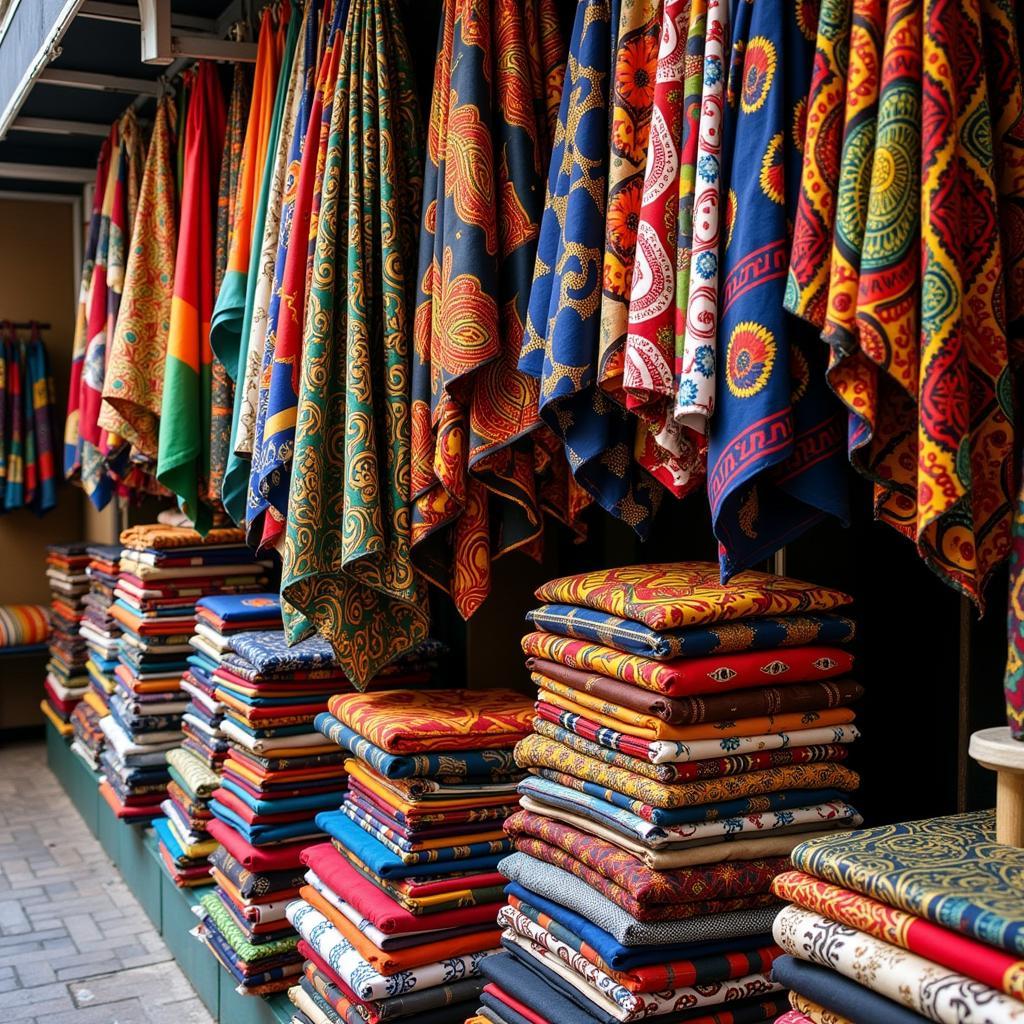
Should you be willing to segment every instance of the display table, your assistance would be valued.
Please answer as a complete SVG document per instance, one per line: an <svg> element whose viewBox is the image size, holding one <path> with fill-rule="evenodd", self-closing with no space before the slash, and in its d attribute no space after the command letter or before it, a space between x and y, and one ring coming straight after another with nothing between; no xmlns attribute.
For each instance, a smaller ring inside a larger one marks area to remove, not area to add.
<svg viewBox="0 0 1024 1024"><path fill-rule="evenodd" d="M225 1024L282 1024L291 1020L293 1008L286 995L280 994L269 998L239 995L235 990L235 982L220 966L204 945L190 934L198 922L190 907L206 889L183 890L175 886L165 869L159 854L157 840L151 829L121 822L98 793L99 777L70 748L69 744L51 724L46 725L47 763L91 831L99 840L154 926L160 933L179 966L212 1016Z"/></svg>

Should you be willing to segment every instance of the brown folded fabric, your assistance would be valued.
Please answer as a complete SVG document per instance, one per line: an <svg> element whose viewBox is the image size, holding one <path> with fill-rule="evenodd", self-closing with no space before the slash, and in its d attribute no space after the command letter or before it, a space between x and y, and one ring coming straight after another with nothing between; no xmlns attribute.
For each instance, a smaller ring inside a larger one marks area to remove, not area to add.
<svg viewBox="0 0 1024 1024"><path fill-rule="evenodd" d="M654 715L668 723L689 725L792 712L830 709L847 705L863 696L863 687L858 683L848 679L746 689L702 696L674 698L609 677L572 668L552 661L531 657L526 663L529 669L578 690L640 712Z"/></svg>
<svg viewBox="0 0 1024 1024"><path fill-rule="evenodd" d="M166 526L161 524L149 524L131 527L122 531L119 539L122 546L137 550L144 550L149 548L168 549L202 545L206 546L245 543L245 531L236 527L213 528L204 536L193 529L185 527Z"/></svg>

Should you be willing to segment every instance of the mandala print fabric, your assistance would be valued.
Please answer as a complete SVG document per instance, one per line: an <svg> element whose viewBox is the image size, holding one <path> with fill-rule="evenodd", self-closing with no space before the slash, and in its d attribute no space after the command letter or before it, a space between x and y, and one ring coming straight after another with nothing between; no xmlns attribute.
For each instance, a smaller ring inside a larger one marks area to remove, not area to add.
<svg viewBox="0 0 1024 1024"><path fill-rule="evenodd" d="M603 380L601 318L609 164L610 80L612 75L620 5L610 0L586 0L578 6L570 44L569 61L554 140L545 207L541 223L536 262L519 368L540 381L540 415L559 438L575 479L596 502L645 537L660 497L660 486L634 463L635 421L600 387ZM646 36L632 39L632 53L646 45ZM656 53L657 27L648 47Z"/></svg>
<svg viewBox="0 0 1024 1024"><path fill-rule="evenodd" d="M409 52L394 0L360 0L349 4L333 104L300 372L299 402L282 579L282 598L300 614L285 621L291 640L315 631L334 645L341 668L357 687L362 687L384 666L426 638L426 594L413 569L410 554L408 397L414 248L420 171L417 113Z"/></svg>
<svg viewBox="0 0 1024 1024"><path fill-rule="evenodd" d="M543 199L543 177L550 152L564 73L562 44L553 0L446 0L442 20L429 125L412 362L412 537L417 564L434 584L449 592L463 618L473 614L490 591L490 560L517 548L539 558L543 508L566 517L566 502L543 493L558 470L549 465L554 440L539 429L537 380L517 367L529 296Z"/></svg>
<svg viewBox="0 0 1024 1024"><path fill-rule="evenodd" d="M848 521L839 407L823 381L819 346L809 328L786 312L783 305L790 251L788 225L796 214L803 148L803 126L817 24L816 5L763 2L738 4L732 34L734 55L728 84L722 194L727 197L722 263L719 330L721 366L709 444L708 493L724 579L765 558L825 516Z"/></svg>

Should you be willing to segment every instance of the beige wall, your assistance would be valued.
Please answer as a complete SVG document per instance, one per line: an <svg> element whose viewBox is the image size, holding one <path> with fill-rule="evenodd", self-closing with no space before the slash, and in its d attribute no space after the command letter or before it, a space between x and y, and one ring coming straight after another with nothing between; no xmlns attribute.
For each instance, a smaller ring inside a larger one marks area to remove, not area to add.
<svg viewBox="0 0 1024 1024"><path fill-rule="evenodd" d="M51 329L44 334L57 393L57 421L54 428L62 436L73 334L76 287L74 279L74 207L71 203L0 198L0 318L21 321L34 319L52 324ZM45 602L50 598L44 575L45 548L48 543L80 539L83 529L83 500L79 489L60 484L57 507L40 519L27 509L0 516L0 603Z"/></svg>

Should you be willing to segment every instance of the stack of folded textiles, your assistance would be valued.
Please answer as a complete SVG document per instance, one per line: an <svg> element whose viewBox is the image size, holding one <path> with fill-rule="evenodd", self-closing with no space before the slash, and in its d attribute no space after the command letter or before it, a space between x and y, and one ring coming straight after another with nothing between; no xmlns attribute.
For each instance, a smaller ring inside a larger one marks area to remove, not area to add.
<svg viewBox="0 0 1024 1024"><path fill-rule="evenodd" d="M532 734L516 747L516 762L531 773L520 785L521 807L504 825L516 851L499 866L510 882L502 915L504 955L486 960L482 1014L510 1021L542 1019L568 1024L611 1024L643 1018L739 1024L772 1019L788 1005L770 970L780 951L769 934L779 903L769 890L774 877L788 867L788 852L810 835L861 823L847 797L859 780L843 763L856 732L848 704L862 693L859 685L842 677L852 666L853 621L832 611L850 602L839 591L755 572L741 573L722 586L716 564L683 563L622 568L553 581L536 592L543 605L528 615L536 630L522 641L534 683L540 688Z"/></svg>
<svg viewBox="0 0 1024 1024"><path fill-rule="evenodd" d="M414 1020L418 1024L459 1024L476 1009L483 983L479 964L498 949L500 932L496 923L504 880L495 868L510 847L500 824L515 805L515 786L523 774L516 769L511 748L529 732L533 709L527 700L510 691L396 689L331 698L330 711L317 717L317 728L345 751L349 786L340 810L322 813L316 819L332 841L308 847L301 856L308 871L299 897L286 911L299 935L304 977L288 992L300 1015L318 1022Z"/></svg>
<svg viewBox="0 0 1024 1024"><path fill-rule="evenodd" d="M202 596L223 592L257 592L267 587L267 564L254 561L240 529L213 528L204 538L190 528L158 524L131 528L122 533L119 572L111 614L121 628L114 692L110 699L110 715L99 722L107 744L100 757L105 778L100 792L121 819L144 821L159 815L169 779L166 752L181 744L181 719L188 702L180 686L191 649L196 603Z"/></svg>
<svg viewBox="0 0 1024 1024"><path fill-rule="evenodd" d="M223 870L213 875L218 888L202 896L196 912L202 921L197 932L245 994L260 994L284 989L302 968L295 934L284 915L284 904L297 894L293 881L304 845L323 837L315 818L318 812L338 806L344 794L344 756L337 746L314 728L314 718L327 710L329 696L352 689L336 662L332 647L316 636L288 648L282 629L232 633L223 645L210 640L200 652L217 666L210 674L214 699L224 710L220 727L230 747L221 769L221 782L208 804L213 817L207 829L235 864L273 880L261 895L271 906L260 906L245 898ZM429 680L428 661L436 657L436 647L426 646L393 667L395 678ZM209 631L198 634L209 641Z"/></svg>
<svg viewBox="0 0 1024 1024"><path fill-rule="evenodd" d="M88 689L88 675L86 665L88 654L86 643L79 632L84 610L84 599L89 589L86 567L90 561L85 542L48 545L46 574L51 591L49 657L44 685L44 698L40 705L44 714L63 736L72 737L71 716Z"/></svg>
<svg viewBox="0 0 1024 1024"><path fill-rule="evenodd" d="M791 1012L779 1019L789 1024L848 1021L893 1024L932 1021L942 1024L1020 1024L1024 1019L1024 850L996 843L994 813L981 812L866 829L802 843L792 853L793 870L775 878L773 892L791 903L777 916L773 935L786 953L774 962L775 978L790 991Z"/></svg>
<svg viewBox="0 0 1024 1024"><path fill-rule="evenodd" d="M182 747L168 752L168 795L162 806L167 817L154 819L162 857L173 881L181 888L201 885L209 882L208 857L218 845L205 828L213 816L207 803L220 784L220 771L229 746L220 728L224 706L216 696L214 674L229 651L228 638L241 632L281 627L281 599L274 592L207 596L196 602L194 632L189 642L194 651L188 656L188 666L180 686L189 699L182 718Z"/></svg>
<svg viewBox="0 0 1024 1024"><path fill-rule="evenodd" d="M94 770L98 770L104 741L100 720L109 714L109 702L115 687L113 674L117 664L117 643L121 628L110 612L114 599L121 549L119 545L91 545L86 549L90 560L86 568L90 589L83 599L84 609L80 632L88 650L87 670L88 676L88 689L73 715L74 737L72 748Z"/></svg>

